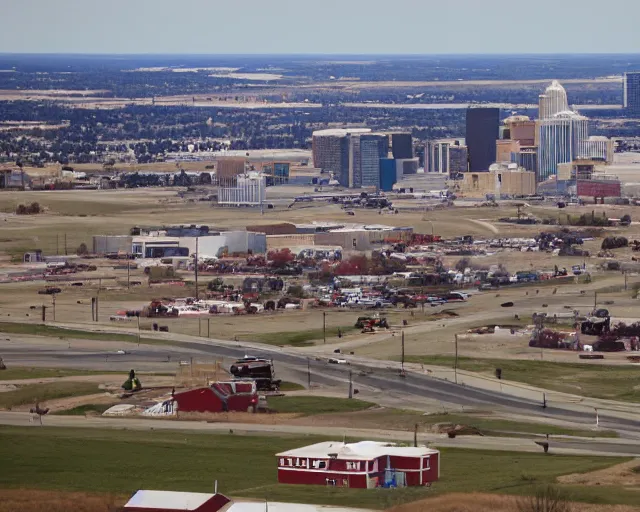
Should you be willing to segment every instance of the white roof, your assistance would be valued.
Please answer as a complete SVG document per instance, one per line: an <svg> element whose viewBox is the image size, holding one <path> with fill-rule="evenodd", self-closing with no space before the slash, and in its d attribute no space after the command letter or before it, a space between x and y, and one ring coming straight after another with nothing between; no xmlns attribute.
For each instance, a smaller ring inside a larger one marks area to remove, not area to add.
<svg viewBox="0 0 640 512"><path fill-rule="evenodd" d="M314 131L312 135L315 137L322 136L345 136L349 134L357 134L370 133L372 129L366 128L337 128L333 129L319 130Z"/></svg>
<svg viewBox="0 0 640 512"><path fill-rule="evenodd" d="M183 511L196 510L213 497L214 495L207 493L176 492L170 491L138 490L124 507L175 510L179 510Z"/></svg>
<svg viewBox="0 0 640 512"><path fill-rule="evenodd" d="M372 441L362 441L355 443L348 443L329 441L291 450L277 454L278 457L299 457L325 459L330 458L329 454L337 454L338 459L363 460L369 460L386 455L412 457L419 457L438 453L438 451L425 447L412 447L398 446L393 443L388 443Z"/></svg>

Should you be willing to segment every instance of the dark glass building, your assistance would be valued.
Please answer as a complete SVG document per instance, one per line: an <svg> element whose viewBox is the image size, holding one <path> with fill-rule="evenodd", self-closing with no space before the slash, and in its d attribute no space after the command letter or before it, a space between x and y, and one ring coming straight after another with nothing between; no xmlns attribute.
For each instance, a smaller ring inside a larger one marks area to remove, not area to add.
<svg viewBox="0 0 640 512"><path fill-rule="evenodd" d="M496 162L496 142L499 136L500 112L499 108L468 108L466 115L466 142L468 150L469 166L469 171L473 172L488 171L490 165Z"/></svg>
<svg viewBox="0 0 640 512"><path fill-rule="evenodd" d="M640 114L640 72L630 72L624 74L624 88L623 92L624 100L624 107L630 114Z"/></svg>
<svg viewBox="0 0 640 512"><path fill-rule="evenodd" d="M413 158L413 150L412 137L411 133L393 133L391 136L391 146L392 154L394 159L406 159Z"/></svg>
<svg viewBox="0 0 640 512"><path fill-rule="evenodd" d="M380 190L385 192L392 191L397 179L396 160L391 158L380 158Z"/></svg>

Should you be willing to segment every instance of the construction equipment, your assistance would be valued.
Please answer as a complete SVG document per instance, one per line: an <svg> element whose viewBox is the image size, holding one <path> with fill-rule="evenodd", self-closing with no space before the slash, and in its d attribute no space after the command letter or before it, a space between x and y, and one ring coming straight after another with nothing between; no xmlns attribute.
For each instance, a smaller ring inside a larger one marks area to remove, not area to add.
<svg viewBox="0 0 640 512"><path fill-rule="evenodd" d="M373 332L374 327L381 328L389 328L389 325L387 321L386 317L367 316L360 316L357 320L354 327L361 329L372 328L372 331L362 331L365 332Z"/></svg>
<svg viewBox="0 0 640 512"><path fill-rule="evenodd" d="M245 356L244 358L236 360L231 366L229 370L236 380L251 380L255 381L257 389L261 391L278 391L280 386L281 381L275 378L275 371L272 359L261 358L250 356Z"/></svg>

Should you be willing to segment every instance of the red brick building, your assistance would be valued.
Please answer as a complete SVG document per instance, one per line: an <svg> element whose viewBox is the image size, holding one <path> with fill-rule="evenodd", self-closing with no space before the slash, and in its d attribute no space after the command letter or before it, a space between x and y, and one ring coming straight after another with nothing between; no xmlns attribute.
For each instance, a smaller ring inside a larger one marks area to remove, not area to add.
<svg viewBox="0 0 640 512"><path fill-rule="evenodd" d="M436 450L424 447L404 447L389 443L364 441L347 444L340 442L324 442L276 454L278 461L278 483L291 484L322 485L355 488L362 488L420 486L429 485L440 477L440 453Z"/></svg>

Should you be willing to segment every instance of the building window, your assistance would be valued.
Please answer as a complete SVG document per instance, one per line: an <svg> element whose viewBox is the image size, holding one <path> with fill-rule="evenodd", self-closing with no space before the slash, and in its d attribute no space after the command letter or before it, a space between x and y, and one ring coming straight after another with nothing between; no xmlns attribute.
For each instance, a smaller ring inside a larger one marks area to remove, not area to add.
<svg viewBox="0 0 640 512"><path fill-rule="evenodd" d="M314 460L312 464L312 467L315 469L326 469L326 461L316 460Z"/></svg>
<svg viewBox="0 0 640 512"><path fill-rule="evenodd" d="M281 467L285 466L285 460L284 458L280 458L279 460L279 464Z"/></svg>
<svg viewBox="0 0 640 512"><path fill-rule="evenodd" d="M360 462L347 462L346 465L346 469L349 470L360 470Z"/></svg>
<svg viewBox="0 0 640 512"><path fill-rule="evenodd" d="M423 460L423 468L429 470L430 468L430 457L425 457Z"/></svg>

